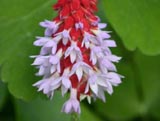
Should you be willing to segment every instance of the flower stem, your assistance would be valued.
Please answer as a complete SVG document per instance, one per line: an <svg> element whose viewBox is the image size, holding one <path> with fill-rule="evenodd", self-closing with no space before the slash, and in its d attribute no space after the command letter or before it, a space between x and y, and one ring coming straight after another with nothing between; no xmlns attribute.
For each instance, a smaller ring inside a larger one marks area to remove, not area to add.
<svg viewBox="0 0 160 121"><path fill-rule="evenodd" d="M71 116L71 121L79 121L79 117L77 113L72 113Z"/></svg>

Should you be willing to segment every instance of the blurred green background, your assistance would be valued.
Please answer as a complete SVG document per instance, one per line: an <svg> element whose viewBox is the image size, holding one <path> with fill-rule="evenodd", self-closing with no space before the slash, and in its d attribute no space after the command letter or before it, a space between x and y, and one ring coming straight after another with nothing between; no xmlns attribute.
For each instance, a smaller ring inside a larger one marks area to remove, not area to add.
<svg viewBox="0 0 160 121"><path fill-rule="evenodd" d="M124 58L117 64L118 72L125 76L121 85L115 88L112 96L106 94L107 102L105 103L98 100L90 105L85 102L81 103L82 109L82 113L80 117L80 121L160 121L160 33L160 0L99 0L99 10L98 14L103 22L108 24L107 30L112 31L112 37L117 43L118 47L111 50L116 54ZM35 36L43 36L44 29L39 26L39 22L45 19L51 20L57 14L52 10L52 6L57 0L0 0L0 121L70 121L70 116L60 112L62 105L66 99L66 97L62 98L58 91L52 101L48 100L41 94L36 92L36 89L31 85L39 79L33 75L37 71L29 65L34 61L28 57L31 55L37 54L39 50L31 44L35 41Z"/></svg>

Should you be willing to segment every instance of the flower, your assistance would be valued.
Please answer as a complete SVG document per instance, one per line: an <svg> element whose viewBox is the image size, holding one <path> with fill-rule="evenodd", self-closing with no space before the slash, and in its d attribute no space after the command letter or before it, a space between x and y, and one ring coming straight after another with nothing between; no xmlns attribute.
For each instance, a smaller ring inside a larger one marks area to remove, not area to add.
<svg viewBox="0 0 160 121"><path fill-rule="evenodd" d="M50 37L37 37L37 39L34 43L35 46L42 46L40 54L43 55L45 55L49 53L55 54L56 50L57 50L57 46L58 42L57 42L53 39Z"/></svg>
<svg viewBox="0 0 160 121"><path fill-rule="evenodd" d="M100 30L100 29L96 30L92 30L92 32L96 35L97 41L99 44L102 44L104 39L108 39L112 36L109 35L109 32Z"/></svg>
<svg viewBox="0 0 160 121"><path fill-rule="evenodd" d="M87 33L89 32L84 32L84 38L83 38L81 46L83 47L85 45L86 48L88 49L92 41L92 43L93 43L97 42L96 41L95 37L91 34Z"/></svg>
<svg viewBox="0 0 160 121"><path fill-rule="evenodd" d="M98 23L98 28L101 29L108 27L107 26L107 24L105 23Z"/></svg>
<svg viewBox="0 0 160 121"><path fill-rule="evenodd" d="M75 26L76 30L81 29L83 29L84 26L82 22L79 22L75 24Z"/></svg>
<svg viewBox="0 0 160 121"><path fill-rule="evenodd" d="M91 48L90 59L91 60L93 65L95 65L97 63L97 59L104 56L104 55L100 46L95 46Z"/></svg>
<svg viewBox="0 0 160 121"><path fill-rule="evenodd" d="M105 73L109 71L117 71L117 70L114 64L112 63L115 62L120 62L118 61L122 58L120 57L119 57L112 55L107 55L109 56L106 56L99 58L98 62L99 60L99 64L100 70L104 73Z"/></svg>
<svg viewBox="0 0 160 121"><path fill-rule="evenodd" d="M58 11L58 16L51 21L46 20L40 23L41 26L45 28L44 37L37 37L33 44L41 48L39 55L30 57L35 59L32 64L38 69L37 76L42 76L42 79L34 84L33 85L40 91L41 91L51 99L54 95L54 91L60 90L63 97L66 93L70 93L70 97L68 101L65 102L62 108L62 112L69 113L75 112L79 114L81 113L80 103L83 99L87 98L88 102L91 103L91 98L97 99L98 98L105 102L105 92L112 94L114 86L118 86L121 82L122 76L117 73L116 67L114 63L118 63L121 58L113 54L110 49L117 46L114 40L109 39L111 36L109 31L101 30L106 28L107 24L101 22L100 18L94 14L97 10L97 0L59 0L53 7L54 10Z"/></svg>
<svg viewBox="0 0 160 121"><path fill-rule="evenodd" d="M75 60L82 60L82 54L80 48L78 47L77 46L75 42L72 42L71 46L69 47L68 48L65 53L65 58L69 56L70 55L71 64L72 62L73 64Z"/></svg>
<svg viewBox="0 0 160 121"><path fill-rule="evenodd" d="M71 38L69 34L69 30L63 30L63 31L56 34L55 36L56 36L55 40L61 40L62 39L63 44L66 45L67 44L70 39L71 41Z"/></svg>
<svg viewBox="0 0 160 121"><path fill-rule="evenodd" d="M80 108L80 104L78 100L77 99L77 90L75 89L71 89L70 99L63 105L62 112L70 113L75 112L80 114L81 110Z"/></svg>
<svg viewBox="0 0 160 121"><path fill-rule="evenodd" d="M38 87L38 91L42 91L42 89L44 94L45 94L52 99L52 98L54 94L54 90L58 88L59 88L60 84L56 83L56 87L55 85L53 89L53 87L52 85L53 85L54 82L54 86L55 84L56 81L55 81L58 75L56 72L54 75L49 78L46 78L39 81L32 85Z"/></svg>
<svg viewBox="0 0 160 121"><path fill-rule="evenodd" d="M70 73L69 68L65 69L62 76L58 78L55 82L58 82L51 85L53 86L57 86L54 84L58 84L57 83L61 85L62 94L64 97L64 95L68 90L69 89L71 88L71 80L69 78L69 71Z"/></svg>
<svg viewBox="0 0 160 121"><path fill-rule="evenodd" d="M86 94L89 90L89 88L93 91L94 95L98 97L104 101L105 101L105 98L104 91L106 91L110 94L114 93L113 92L113 90L112 86L118 86L121 82L121 78L122 78L124 77L113 72L108 72L107 74L103 74L99 72L97 72L91 71L89 75L88 81L87 85L85 89L85 92Z"/></svg>
<svg viewBox="0 0 160 121"><path fill-rule="evenodd" d="M54 22L56 21L51 21L45 20L44 22L40 22L40 25L45 28L46 28L45 32L45 36L49 36L49 37L53 34L58 30L58 27L59 23Z"/></svg>
<svg viewBox="0 0 160 121"><path fill-rule="evenodd" d="M77 62L77 63L73 65L70 75L73 75L75 72L77 76L79 81L82 79L83 73L84 71L86 74L89 73L89 70L92 69L90 66L83 62L79 62L81 61Z"/></svg>

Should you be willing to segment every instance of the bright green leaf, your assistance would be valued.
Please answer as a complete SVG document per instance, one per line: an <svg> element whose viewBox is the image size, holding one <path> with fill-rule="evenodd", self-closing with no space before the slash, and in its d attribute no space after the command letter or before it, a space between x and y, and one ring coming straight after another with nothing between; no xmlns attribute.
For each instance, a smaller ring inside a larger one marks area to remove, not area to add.
<svg viewBox="0 0 160 121"><path fill-rule="evenodd" d="M0 3L0 29L1 27L0 34L0 65L3 64L2 71L2 79L4 82L8 82L8 87L10 92L16 97L23 99L28 100L36 96L36 91L32 86L33 83L38 80L34 75L35 71L31 65L31 64L33 60L29 58L30 55L34 55L38 53L35 49L38 49L32 45L33 42L35 38L35 36L43 36L43 32L44 30L39 26L39 22L44 20L45 19L50 19L54 16L55 12L53 12L52 8L52 4L56 1L54 0L47 0L49 1L43 0L34 1L32 0L20 0L22 1L16 0L11 0L7 1L5 0L1 0Z"/></svg>
<svg viewBox="0 0 160 121"><path fill-rule="evenodd" d="M138 48L144 53L150 55L155 55L160 54L160 35L159 33L160 29L159 25L160 19L160 9L159 11L160 5L160 1L158 0L105 0L101 1L101 6L103 6L103 10L108 18L109 21L115 30L122 39L125 46L130 50L134 50Z"/></svg>

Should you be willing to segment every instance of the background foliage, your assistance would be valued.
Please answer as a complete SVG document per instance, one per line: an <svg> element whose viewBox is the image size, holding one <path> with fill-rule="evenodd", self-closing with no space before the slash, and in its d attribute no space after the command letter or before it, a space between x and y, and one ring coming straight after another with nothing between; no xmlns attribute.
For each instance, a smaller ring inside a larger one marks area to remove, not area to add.
<svg viewBox="0 0 160 121"><path fill-rule="evenodd" d="M120 74L125 75L125 78L120 86L116 88L114 94L110 96L106 94L107 100L106 104L100 101L93 102L90 106L85 101L82 105L82 114L79 121L135 121L150 121L159 121L160 119L160 73L160 0L105 0L101 1L99 0L99 10L98 14L102 20L102 22L108 22L108 30L113 31L112 36L116 41L119 47L113 50L116 54L123 57L122 61L117 66ZM44 29L38 26L39 22L45 19L51 20L56 14L52 9L52 5L57 1L55 0L2 0L0 2L0 81L0 121L70 121L70 116L61 113L60 110L63 103L66 99L63 99L57 91L57 93L52 101L46 100L46 97L36 92L36 89L32 87L32 84L39 79L34 76L35 71L33 67L30 66L33 60L28 57L31 55L37 54L39 50L32 45L36 35L42 36Z"/></svg>

